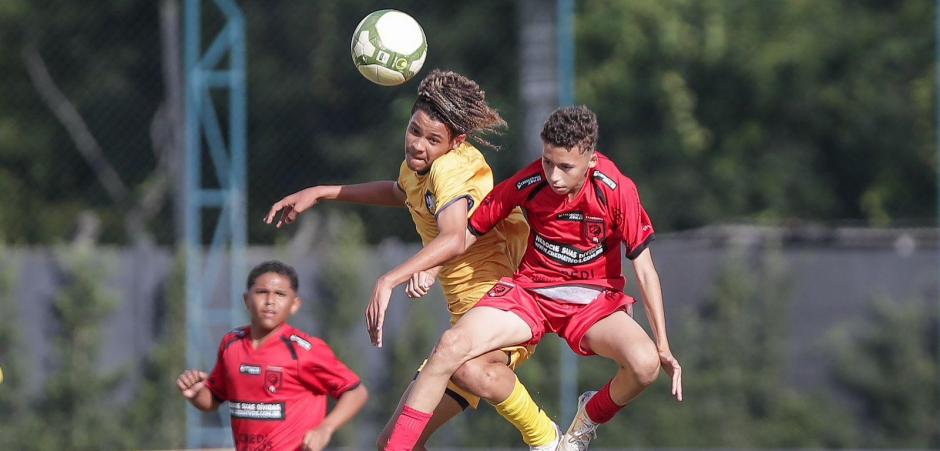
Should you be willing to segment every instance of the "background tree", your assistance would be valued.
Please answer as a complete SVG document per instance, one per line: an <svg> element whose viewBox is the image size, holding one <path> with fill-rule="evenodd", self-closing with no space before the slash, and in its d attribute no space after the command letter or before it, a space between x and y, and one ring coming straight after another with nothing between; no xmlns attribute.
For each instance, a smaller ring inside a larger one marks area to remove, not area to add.
<svg viewBox="0 0 940 451"><path fill-rule="evenodd" d="M940 448L940 399L936 382L938 377L938 318L936 302L919 301L906 303L900 303L885 297L877 297L871 305L866 322L839 329L833 333L830 351L834 360L833 377L835 384L852 402L855 420L859 425L861 443L871 447Z"/></svg>

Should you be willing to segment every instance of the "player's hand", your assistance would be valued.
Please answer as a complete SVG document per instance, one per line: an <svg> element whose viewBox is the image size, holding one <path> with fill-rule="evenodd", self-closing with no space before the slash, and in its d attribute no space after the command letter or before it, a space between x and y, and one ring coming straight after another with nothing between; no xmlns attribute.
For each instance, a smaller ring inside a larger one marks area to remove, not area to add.
<svg viewBox="0 0 940 451"><path fill-rule="evenodd" d="M382 347L382 328L385 314L391 295L392 287L383 276L377 280L369 305L366 310L365 314L368 330L372 344L378 347Z"/></svg>
<svg viewBox="0 0 940 451"><path fill-rule="evenodd" d="M324 449L330 441L332 433L332 431L327 428L321 427L309 431L304 435L302 450L305 451L319 451Z"/></svg>
<svg viewBox="0 0 940 451"><path fill-rule="evenodd" d="M202 371L191 369L187 369L177 378L177 387L186 399L193 399L205 386L208 379L208 374Z"/></svg>
<svg viewBox="0 0 940 451"><path fill-rule="evenodd" d="M285 197L273 205L264 219L265 224L272 224L279 211L281 214L275 225L278 229L284 225L293 223L300 214L317 204L320 198L318 187L311 187L292 194Z"/></svg>
<svg viewBox="0 0 940 451"><path fill-rule="evenodd" d="M405 293L411 298L416 299L422 297L427 294L434 282L438 271L430 270L428 271L420 271L413 274L405 289Z"/></svg>
<svg viewBox="0 0 940 451"><path fill-rule="evenodd" d="M675 396L678 401L682 401L683 397L682 392L681 371L681 367L677 359L674 357L669 349L662 349L658 351L661 365L666 372L672 379L672 387L671 394Z"/></svg>

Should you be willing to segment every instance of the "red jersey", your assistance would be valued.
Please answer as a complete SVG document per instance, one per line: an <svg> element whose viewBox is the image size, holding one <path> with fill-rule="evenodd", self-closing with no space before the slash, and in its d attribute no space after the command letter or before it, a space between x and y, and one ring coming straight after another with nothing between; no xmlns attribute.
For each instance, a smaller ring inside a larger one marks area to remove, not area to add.
<svg viewBox="0 0 940 451"><path fill-rule="evenodd" d="M208 387L218 400L229 402L235 446L239 451L258 450L299 450L306 432L318 426L326 416L327 396L336 398L360 384L360 378L335 356L331 348L321 339L308 335L284 323L259 349L253 349L249 326L239 328L225 335L220 345L216 364L208 380Z"/></svg>
<svg viewBox="0 0 940 451"><path fill-rule="evenodd" d="M612 161L598 152L598 164L587 172L587 180L573 201L566 195L556 194L548 185L539 159L495 187L486 197L470 219L468 226L471 233L479 236L489 231L517 206L522 207L531 228L527 249L513 280L521 286L531 288L576 284L586 284L623 291L625 280L622 273L622 244L626 246L628 258L633 259L640 255L654 238L654 231L649 218L640 201L636 186L628 177L624 176Z"/></svg>

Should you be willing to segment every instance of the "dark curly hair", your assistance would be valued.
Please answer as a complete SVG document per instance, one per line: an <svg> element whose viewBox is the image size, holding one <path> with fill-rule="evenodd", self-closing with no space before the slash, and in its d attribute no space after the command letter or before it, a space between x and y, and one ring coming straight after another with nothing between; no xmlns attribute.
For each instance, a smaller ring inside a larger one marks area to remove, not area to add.
<svg viewBox="0 0 940 451"><path fill-rule="evenodd" d="M486 104L485 93L475 81L455 72L435 69L422 80L418 87L417 98L412 109L412 114L420 109L446 125L454 135L466 134L475 141L498 151L499 147L487 141L480 135L487 134L499 134L499 129L507 126L506 122L495 109Z"/></svg>
<svg viewBox="0 0 940 451"><path fill-rule="evenodd" d="M546 121L540 135L543 142L554 146L572 149L576 146L580 146L580 152L593 151L597 143L599 131L596 114L584 105L559 108L555 110Z"/></svg>
<svg viewBox="0 0 940 451"><path fill-rule="evenodd" d="M285 277L289 279L292 289L296 292L299 287L299 279L295 269L289 265L276 260L263 262L252 268L247 278L247 284L246 289L250 290L257 279L264 274L269 273L274 273Z"/></svg>

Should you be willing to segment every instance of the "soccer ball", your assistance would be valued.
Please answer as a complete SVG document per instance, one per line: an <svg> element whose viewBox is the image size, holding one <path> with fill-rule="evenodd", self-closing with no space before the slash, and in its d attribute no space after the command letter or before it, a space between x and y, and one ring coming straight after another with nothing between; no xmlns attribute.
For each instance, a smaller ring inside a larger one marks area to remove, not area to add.
<svg viewBox="0 0 940 451"><path fill-rule="evenodd" d="M351 53L355 65L365 78L380 85L387 86L399 85L409 80L421 69L427 54L427 44L423 29L411 16L397 10L387 9L373 12L368 15L360 22L352 36Z"/></svg>

